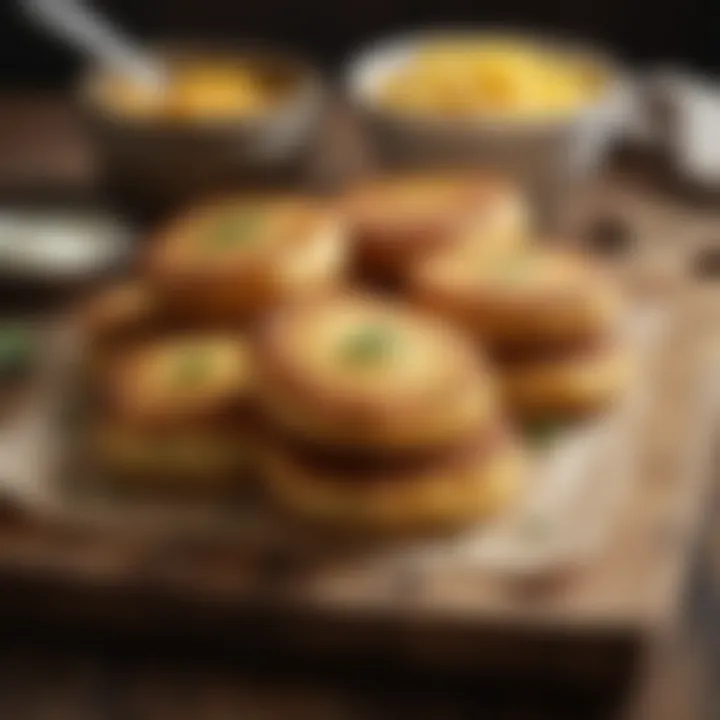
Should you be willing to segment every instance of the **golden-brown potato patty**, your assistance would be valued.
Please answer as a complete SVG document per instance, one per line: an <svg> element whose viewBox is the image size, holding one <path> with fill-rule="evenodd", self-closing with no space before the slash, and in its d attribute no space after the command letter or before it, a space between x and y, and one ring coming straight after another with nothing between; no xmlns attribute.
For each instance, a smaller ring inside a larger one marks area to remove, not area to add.
<svg viewBox="0 0 720 720"><path fill-rule="evenodd" d="M183 317L235 322L263 312L287 301L335 287L343 275L346 255L345 234L340 216L324 203L306 197L241 196L220 201L198 208L179 218L159 233L148 256L146 267L148 279L171 309Z"/></svg>
<svg viewBox="0 0 720 720"><path fill-rule="evenodd" d="M475 246L502 247L517 244L527 233L528 221L526 207L518 192L510 185L494 178L468 173L433 173L382 177L359 186L350 191L342 203L348 218L353 248L362 272L382 278L403 278L412 264L444 247L470 242Z"/></svg>
<svg viewBox="0 0 720 720"><path fill-rule="evenodd" d="M396 533L449 529L471 524L503 510L517 499L523 484L524 465L520 449L509 440L489 448L480 443L476 452L465 452L439 463L404 471L396 469L384 472L375 472L360 476L356 473L351 475L300 459L285 447L277 444L267 447L262 462L265 480L273 497L279 505L300 518L322 525L332 526L345 531Z"/></svg>
<svg viewBox="0 0 720 720"><path fill-rule="evenodd" d="M246 408L251 390L251 365L245 342L241 337L225 334L188 335L153 340L138 346L118 359L108 378L107 396L109 413L135 426L164 426L184 428L214 421L220 418L238 418Z"/></svg>
<svg viewBox="0 0 720 720"><path fill-rule="evenodd" d="M543 249L526 249L516 252L480 256L460 251L450 251L427 261L416 269L411 280L413 297L422 305L457 323L491 347L560 343L578 338L607 334L618 322L621 306L619 293L598 268L579 255Z"/></svg>
<svg viewBox="0 0 720 720"><path fill-rule="evenodd" d="M529 418L581 416L599 411L611 405L627 387L632 369L632 360L628 349L617 343L609 343L593 351L561 357L552 357L508 364L500 369L500 378L504 396L510 410L517 418Z"/></svg>
<svg viewBox="0 0 720 720"><path fill-rule="evenodd" d="M142 489L190 490L200 493L205 491L236 487L246 480L255 467L252 446L242 427L208 425L204 428L172 429L139 427L124 423L101 421L90 430L89 449L94 462L115 481L122 482L124 486Z"/></svg>
<svg viewBox="0 0 720 720"><path fill-rule="evenodd" d="M365 296L346 295L290 308L273 319L258 342L256 363L259 401L271 422L292 433L320 443L372 449L391 448L412 448L451 443L476 433L483 424L495 421L495 391L473 343L443 323L407 307L385 303Z"/></svg>

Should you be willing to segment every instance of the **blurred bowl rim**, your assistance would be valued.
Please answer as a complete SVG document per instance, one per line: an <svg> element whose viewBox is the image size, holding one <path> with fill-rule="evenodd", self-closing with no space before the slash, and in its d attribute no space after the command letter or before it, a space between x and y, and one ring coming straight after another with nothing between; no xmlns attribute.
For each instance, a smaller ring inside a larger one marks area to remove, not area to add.
<svg viewBox="0 0 720 720"><path fill-rule="evenodd" d="M74 283L95 277L114 267L122 264L131 257L133 249L133 230L118 214L99 211L45 210L39 213L20 210L0 214L10 232L17 235L0 250L0 274L21 281L61 283ZM83 257L76 257L68 264L56 260L57 256L47 252L48 235L62 234L75 237L88 248Z"/></svg>
<svg viewBox="0 0 720 720"><path fill-rule="evenodd" d="M182 120L174 120L162 115L138 117L117 112L97 101L98 87L108 75L107 69L97 64L92 65L81 75L76 87L76 94L82 107L92 115L111 125L139 131L172 134L178 136L239 130L244 128L249 131L262 129L267 123L292 111L303 101L320 101L324 86L322 74L313 62L302 55L281 45L254 40L222 41L195 39L168 39L150 44L161 57L192 55L211 57L233 57L237 59L249 58L264 61L279 62L297 71L297 87L288 92L287 96L263 112L242 115Z"/></svg>
<svg viewBox="0 0 720 720"><path fill-rule="evenodd" d="M592 43L560 34L502 25L480 25L472 27L438 26L382 36L363 45L349 56L344 65L343 78L345 93L353 107L378 118L426 129L513 134L551 131L570 127L585 118L593 117L622 100L627 88L626 72L610 54L598 48ZM372 96L381 75L386 78L423 44L429 41L458 39L493 39L502 38L532 43L540 47L548 46L589 61L606 76L605 89L593 99L568 112L537 116L506 116L500 117L484 114L470 116L449 116L438 113L418 113L390 108Z"/></svg>

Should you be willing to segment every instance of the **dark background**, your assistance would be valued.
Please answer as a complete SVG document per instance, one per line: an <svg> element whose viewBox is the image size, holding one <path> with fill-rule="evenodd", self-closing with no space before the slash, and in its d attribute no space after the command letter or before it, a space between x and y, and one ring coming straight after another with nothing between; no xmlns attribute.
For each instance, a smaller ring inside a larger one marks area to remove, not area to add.
<svg viewBox="0 0 720 720"><path fill-rule="evenodd" d="M602 43L625 59L648 65L661 61L714 72L720 69L720 32L713 10L720 10L719 0L663 0L632 2L623 0L418 0L402 2L398 0L122 0L95 0L94 5L107 11L132 30L148 37L175 34L270 39L295 46L332 70L351 48L363 41L386 32L433 23L501 23L570 32ZM71 78L79 63L73 54L32 27L19 10L20 0L0 0L0 84L62 85Z"/></svg>

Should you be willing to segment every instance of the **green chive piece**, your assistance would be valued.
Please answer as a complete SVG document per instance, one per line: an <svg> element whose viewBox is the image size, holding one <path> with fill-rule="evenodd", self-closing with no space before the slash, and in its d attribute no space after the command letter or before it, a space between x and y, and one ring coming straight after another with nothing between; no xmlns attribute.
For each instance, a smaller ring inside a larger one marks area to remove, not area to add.
<svg viewBox="0 0 720 720"><path fill-rule="evenodd" d="M196 348L192 348L183 353L179 358L174 370L173 379L177 384L186 386L191 385L196 385L204 380L208 374L209 368L208 355L201 350Z"/></svg>
<svg viewBox="0 0 720 720"><path fill-rule="evenodd" d="M563 426L559 421L548 419L544 419L528 424L525 429L526 435L534 445L542 447L550 443L562 432Z"/></svg>
<svg viewBox="0 0 720 720"><path fill-rule="evenodd" d="M0 375L5 376L21 373L30 367L35 355L35 346L33 333L29 327L20 323L2 323L0 327Z"/></svg>
<svg viewBox="0 0 720 720"><path fill-rule="evenodd" d="M250 242L257 236L257 229L263 215L259 212L246 210L226 214L214 225L206 240L208 248L219 250L230 249L236 246Z"/></svg>
<svg viewBox="0 0 720 720"><path fill-rule="evenodd" d="M352 333L344 339L341 348L341 358L351 364L365 365L370 363L374 363L388 357L394 350L396 346L396 336L385 327L375 326L366 326Z"/></svg>

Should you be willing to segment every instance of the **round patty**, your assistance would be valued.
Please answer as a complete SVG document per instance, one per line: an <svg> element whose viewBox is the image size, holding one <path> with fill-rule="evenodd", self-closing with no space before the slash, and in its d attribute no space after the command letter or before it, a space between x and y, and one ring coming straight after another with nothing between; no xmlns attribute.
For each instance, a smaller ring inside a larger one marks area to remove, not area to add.
<svg viewBox="0 0 720 720"><path fill-rule="evenodd" d="M324 526L334 527L346 532L352 531L390 533L420 532L462 527L486 518L503 510L516 500L523 486L524 466L522 455L518 447L510 440L487 447L481 440L476 447L427 465L403 469L395 467L384 471L377 469L367 473L347 472L318 463L312 463L282 445L272 444L267 447L262 462L264 479L277 504L299 518Z"/></svg>
<svg viewBox="0 0 720 720"><path fill-rule="evenodd" d="M622 306L618 292L597 267L578 255L538 248L506 253L478 255L458 250L445 253L422 264L412 276L412 293L418 302L463 327L493 348L572 342L579 338L606 334L616 326Z"/></svg>
<svg viewBox="0 0 720 720"><path fill-rule="evenodd" d="M476 433L483 424L495 422L495 388L472 342L441 322L411 309L363 296L347 295L288 309L267 326L258 343L256 363L259 401L270 421L296 435L325 444L374 449L385 448L414 448L451 443Z"/></svg>
<svg viewBox="0 0 720 720"><path fill-rule="evenodd" d="M347 215L354 254L363 273L381 279L402 279L417 261L443 248L469 242L476 246L501 247L513 245L523 239L527 232L528 221L525 203L514 187L497 179L477 174L461 173L429 173L382 177L354 188L346 196L342 205Z"/></svg>
<svg viewBox="0 0 720 720"><path fill-rule="evenodd" d="M560 357L529 359L508 364L501 368L500 372L504 396L510 410L516 417L525 418L580 416L595 413L609 406L621 395L628 385L632 368L632 359L628 350L616 341L598 345L594 350Z"/></svg>
<svg viewBox="0 0 720 720"><path fill-rule="evenodd" d="M175 220L155 237L145 267L148 280L171 310L182 317L200 320L233 322L246 319L288 301L334 287L343 276L346 257L346 240L344 228L338 214L325 204L310 198L282 196L241 196L220 201L198 208Z"/></svg>

